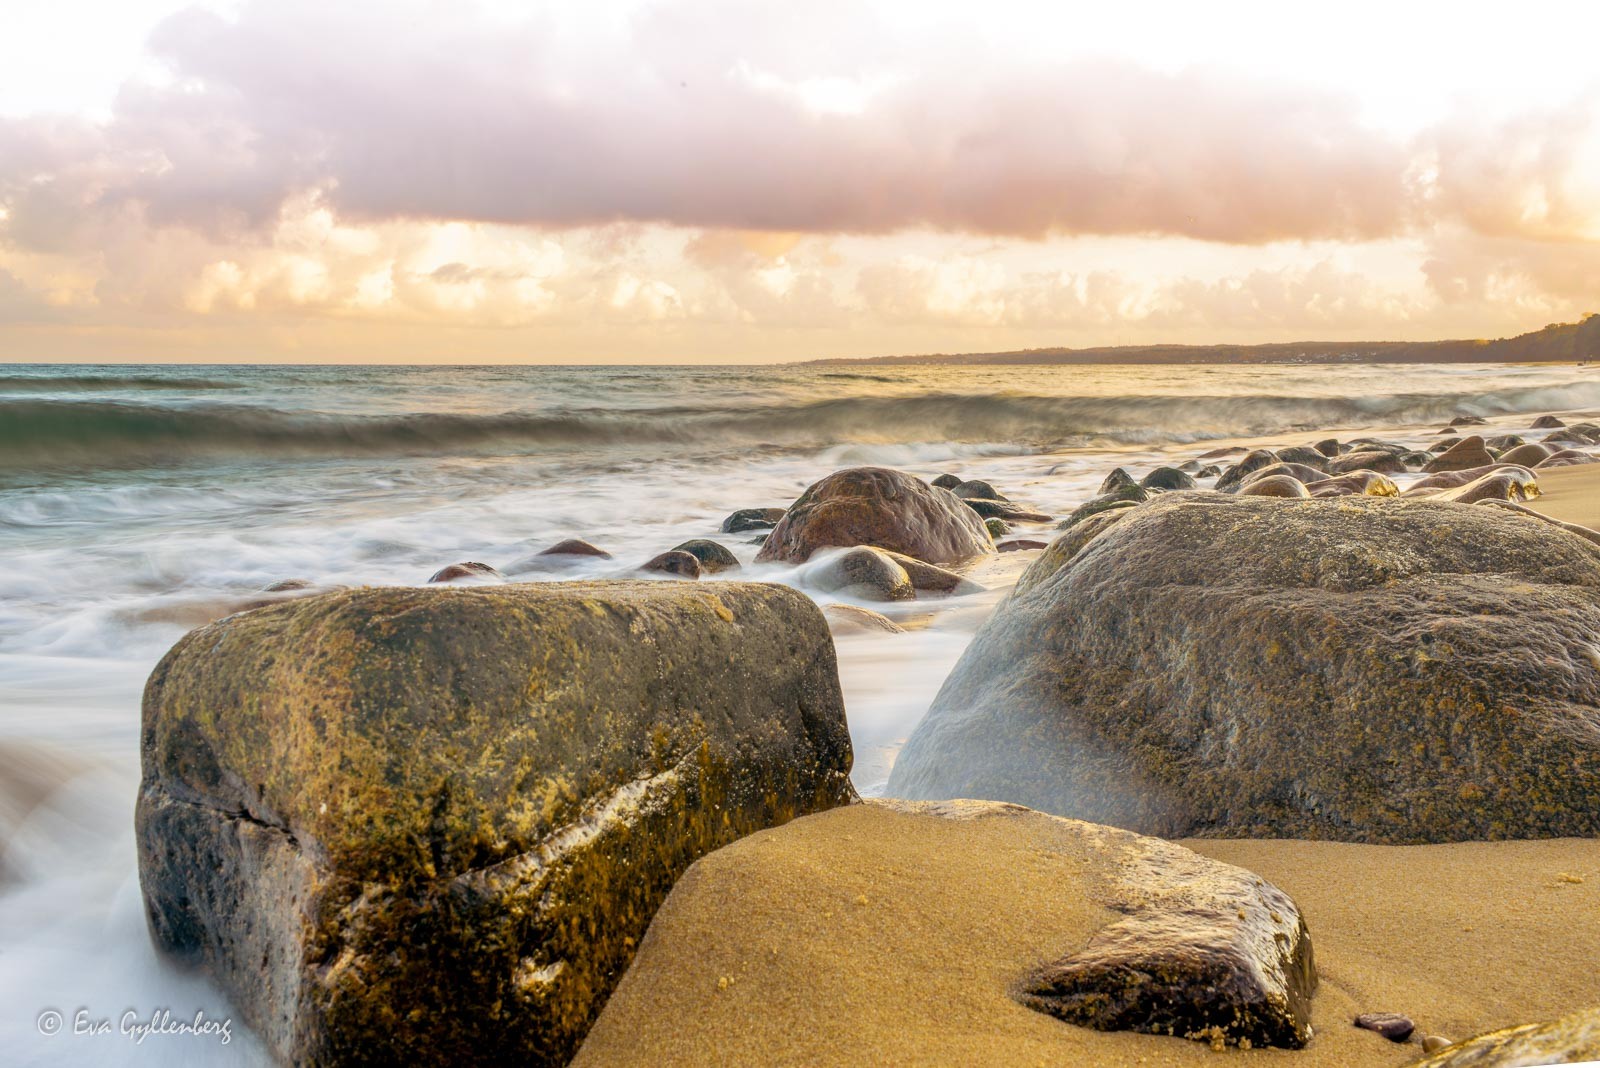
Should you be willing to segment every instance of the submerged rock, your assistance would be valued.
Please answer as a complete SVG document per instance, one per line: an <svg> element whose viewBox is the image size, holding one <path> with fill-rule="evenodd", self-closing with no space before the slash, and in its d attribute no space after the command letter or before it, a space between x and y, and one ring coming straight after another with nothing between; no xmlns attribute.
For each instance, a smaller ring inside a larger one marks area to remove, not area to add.
<svg viewBox="0 0 1600 1068"><path fill-rule="evenodd" d="M656 556L640 566L640 571L663 573L686 579L697 579L701 577L703 569L697 556L687 551L670 550Z"/></svg>
<svg viewBox="0 0 1600 1068"><path fill-rule="evenodd" d="M851 800L851 753L830 635L814 603L782 585L727 583L713 588L645 582L588 582L449 588L373 588L330 594L231 617L185 636L154 670L145 693L136 830L140 876L151 933L161 950L203 965L277 1058L292 1064L565 1064L631 959L635 945L678 876L697 858L751 832Z"/></svg>
<svg viewBox="0 0 1600 1068"><path fill-rule="evenodd" d="M604 559L612 559L612 554L582 539L570 538L559 542L541 551L536 555L543 556L577 556L594 557Z"/></svg>
<svg viewBox="0 0 1600 1068"><path fill-rule="evenodd" d="M1503 1029L1456 1044L1448 1043L1434 1051L1435 1055L1417 1064L1415 1068L1520 1068L1537 1065L1555 1065L1600 1060L1600 1008L1589 1008L1549 1023L1523 1025Z"/></svg>
<svg viewBox="0 0 1600 1068"><path fill-rule="evenodd" d="M1049 522L1053 517L1047 514L1035 512L1028 508L1009 501L980 498L965 498L964 503L986 521L992 518L998 518L1006 521L1036 523Z"/></svg>
<svg viewBox="0 0 1600 1068"><path fill-rule="evenodd" d="M894 797L988 797L1174 838L1182 835L1312 837L1380 843L1600 835L1600 734L1593 727L1600 686L1590 650L1600 626L1600 548L1563 530L1489 507L1354 496L1296 503L1191 492L1167 495L1116 518L1075 549L1063 538L1039 558L981 628L896 760L887 789Z"/></svg>
<svg viewBox="0 0 1600 1068"><path fill-rule="evenodd" d="M826 554L813 562L802 572L801 578L805 584L823 592L876 601L898 601L915 599L916 590L906 570L886 553L874 548L861 546L843 552Z"/></svg>
<svg viewBox="0 0 1600 1068"><path fill-rule="evenodd" d="M830 632L837 636L868 633L905 633L904 629L882 614L859 606L841 603L832 603L822 607L823 614L827 621Z"/></svg>
<svg viewBox="0 0 1600 1068"><path fill-rule="evenodd" d="M1535 419L1530 425L1533 429L1558 429L1566 426L1565 422L1558 417L1553 415L1544 415Z"/></svg>
<svg viewBox="0 0 1600 1068"><path fill-rule="evenodd" d="M738 510L726 517L719 528L721 533L741 533L754 530L771 529L781 520L785 512L784 508L748 508Z"/></svg>
<svg viewBox="0 0 1600 1068"><path fill-rule="evenodd" d="M699 563L701 570L706 573L717 573L741 568L740 563L732 551L719 543L708 539L692 539L674 547L673 552L683 552L694 556Z"/></svg>
<svg viewBox="0 0 1600 1068"><path fill-rule="evenodd" d="M1009 534L1012 528L1004 519L997 517L984 518L984 525L992 539L998 538Z"/></svg>
<svg viewBox="0 0 1600 1068"><path fill-rule="evenodd" d="M950 489L954 495L963 499L981 499L1004 502L1010 500L995 489L990 483L980 480L968 480L958 484Z"/></svg>
<svg viewBox="0 0 1600 1068"><path fill-rule="evenodd" d="M986 587L956 572L889 550L877 550L904 569L916 591L963 595L984 592Z"/></svg>
<svg viewBox="0 0 1600 1068"><path fill-rule="evenodd" d="M1258 449L1252 451L1222 473L1214 488L1219 491L1230 492L1239 486L1248 475L1278 462L1277 454L1267 449Z"/></svg>
<svg viewBox="0 0 1600 1068"><path fill-rule="evenodd" d="M482 581L503 581L504 577L499 571L490 565L475 561L466 561L450 565L434 573L428 580L430 584L454 582L465 579L474 579Z"/></svg>
<svg viewBox="0 0 1600 1068"><path fill-rule="evenodd" d="M757 562L804 562L819 548L864 545L889 549L935 564L957 563L994 551L992 541L979 516L948 490L931 486L910 475L884 468L862 467L837 471L809 487L785 514L759 551Z"/></svg>
<svg viewBox="0 0 1600 1068"><path fill-rule="evenodd" d="M931 480L930 484L939 488L952 489L962 484L963 480L961 477L951 473L945 473Z"/></svg>
<svg viewBox="0 0 1600 1068"><path fill-rule="evenodd" d="M1101 496L1112 493L1124 487L1135 485L1138 483L1126 469L1119 467L1113 470L1103 481L1097 493Z"/></svg>

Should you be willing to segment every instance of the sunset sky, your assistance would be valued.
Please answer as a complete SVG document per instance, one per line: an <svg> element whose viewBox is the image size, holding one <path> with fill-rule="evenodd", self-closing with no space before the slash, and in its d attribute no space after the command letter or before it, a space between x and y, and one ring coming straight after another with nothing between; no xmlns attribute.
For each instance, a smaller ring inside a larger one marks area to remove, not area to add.
<svg viewBox="0 0 1600 1068"><path fill-rule="evenodd" d="M1587 3L1520 3L1492 14L1461 4L812 3L384 3L7 0L0 6L0 360L659 362L734 361L1120 343L1495 337L1600 310L1600 9Z"/></svg>

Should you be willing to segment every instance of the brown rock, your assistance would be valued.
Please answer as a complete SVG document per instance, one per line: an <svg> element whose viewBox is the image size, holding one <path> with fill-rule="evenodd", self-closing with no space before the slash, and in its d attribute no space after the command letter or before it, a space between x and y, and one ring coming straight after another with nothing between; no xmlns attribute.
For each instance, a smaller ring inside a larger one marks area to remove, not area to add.
<svg viewBox="0 0 1600 1068"><path fill-rule="evenodd" d="M772 529L781 519L786 509L782 508L749 508L736 511L725 518L719 528L721 533L740 533L753 530Z"/></svg>
<svg viewBox="0 0 1600 1068"><path fill-rule="evenodd" d="M1535 419L1530 425L1533 429L1559 429L1566 425L1564 421L1553 415L1544 415Z"/></svg>
<svg viewBox="0 0 1600 1068"><path fill-rule="evenodd" d="M837 471L809 487L787 512L767 538L756 558L758 562L803 562L821 547L868 545L888 549L935 564L957 563L994 551L991 538L976 512L949 491L931 486L910 475L883 468L862 467Z"/></svg>
<svg viewBox="0 0 1600 1068"><path fill-rule="evenodd" d="M1029 539L1015 539L999 543L996 546L997 551L1002 553L1020 551L1042 550L1048 547L1048 542Z"/></svg>
<svg viewBox="0 0 1600 1068"><path fill-rule="evenodd" d="M1399 490L1395 482L1384 475L1375 471L1363 470L1324 479L1308 485L1312 498L1358 495L1384 496L1391 497L1399 495Z"/></svg>
<svg viewBox="0 0 1600 1068"><path fill-rule="evenodd" d="M541 551L536 555L543 556L582 556L611 559L612 554L582 539L570 538L561 541Z"/></svg>
<svg viewBox="0 0 1600 1068"><path fill-rule="evenodd" d="M1239 496L1254 496L1299 499L1309 499L1311 495L1304 483L1297 479L1288 475L1274 475L1265 478L1248 481L1238 491Z"/></svg>
<svg viewBox="0 0 1600 1068"><path fill-rule="evenodd" d="M1413 1021L1404 1015L1385 1012L1364 1013L1356 1017L1354 1023L1356 1027L1374 1031L1393 1042L1402 1043L1410 1038L1415 1028Z"/></svg>
<svg viewBox="0 0 1600 1068"><path fill-rule="evenodd" d="M802 581L807 585L824 592L877 601L898 601L915 599L916 590L907 571L886 553L875 548L862 546L838 553L827 553L813 561L802 573Z"/></svg>
<svg viewBox="0 0 1600 1068"><path fill-rule="evenodd" d="M1424 1051L1435 1054L1414 1068L1519 1068L1536 1065L1555 1065L1600 1060L1600 1008L1588 1008L1550 1023L1522 1025L1492 1032L1455 1045L1440 1036L1427 1036L1423 1041Z"/></svg>
<svg viewBox="0 0 1600 1068"><path fill-rule="evenodd" d="M1335 475L1345 474L1361 470L1368 470L1380 473L1404 473L1407 469L1403 461L1394 453L1383 450L1364 450L1349 453L1329 462L1329 473Z"/></svg>
<svg viewBox="0 0 1600 1068"><path fill-rule="evenodd" d="M905 633L904 629L882 614L859 606L835 602L822 607L830 632L836 635L870 634L875 633Z"/></svg>
<svg viewBox="0 0 1600 1068"><path fill-rule="evenodd" d="M1454 471L1489 465L1495 463L1495 457L1487 450L1484 440L1481 436L1474 435L1466 437L1435 457L1423 470L1428 474Z"/></svg>
<svg viewBox="0 0 1600 1068"><path fill-rule="evenodd" d="M1498 458L1501 463L1517 465L1530 468L1553 454L1554 450L1537 443L1524 443L1505 452Z"/></svg>
<svg viewBox="0 0 1600 1068"><path fill-rule="evenodd" d="M700 560L690 552L678 550L670 550L656 556L641 566L640 571L663 573L686 579L700 579L703 570Z"/></svg>
<svg viewBox="0 0 1600 1068"><path fill-rule="evenodd" d="M499 571L490 565L475 561L466 561L450 565L434 573L428 580L429 584L453 582L464 579L493 580L503 581L503 577Z"/></svg>

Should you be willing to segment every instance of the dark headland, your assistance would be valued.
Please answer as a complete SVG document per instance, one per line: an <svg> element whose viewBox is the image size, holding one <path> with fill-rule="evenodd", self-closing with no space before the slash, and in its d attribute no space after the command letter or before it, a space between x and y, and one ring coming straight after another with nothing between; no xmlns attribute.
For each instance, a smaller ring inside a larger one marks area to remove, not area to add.
<svg viewBox="0 0 1600 1068"><path fill-rule="evenodd" d="M1537 331L1495 340L1465 339L1424 342L1297 342L1262 344L1107 346L1077 349L1058 347L998 352L905 355L861 358L838 358L809 361L818 364L988 364L1011 365L1271 363L1536 363L1600 360L1600 314L1588 314L1580 322L1550 324Z"/></svg>

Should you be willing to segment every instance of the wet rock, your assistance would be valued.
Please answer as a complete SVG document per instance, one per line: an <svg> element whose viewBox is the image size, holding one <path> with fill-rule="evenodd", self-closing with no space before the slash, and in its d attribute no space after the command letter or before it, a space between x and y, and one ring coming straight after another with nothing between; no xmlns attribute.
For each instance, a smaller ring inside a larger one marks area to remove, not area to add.
<svg viewBox="0 0 1600 1068"><path fill-rule="evenodd" d="M1425 473L1447 472L1488 465L1494 462L1494 458L1487 449L1483 438L1473 435L1463 439L1435 457L1432 461L1423 468Z"/></svg>
<svg viewBox="0 0 1600 1068"><path fill-rule="evenodd" d="M1119 467L1113 470L1103 481L1097 493L1102 496L1112 493L1127 486L1137 485L1137 482L1126 469Z"/></svg>
<svg viewBox="0 0 1600 1068"><path fill-rule="evenodd" d="M1425 1053L1431 1054L1436 1053L1449 1047L1453 1044L1451 1040L1443 1036L1437 1035L1426 1035L1421 1038L1420 1043Z"/></svg>
<svg viewBox="0 0 1600 1068"><path fill-rule="evenodd" d="M1080 506L1058 525L1058 529L1067 529L1091 516L1110 509L1121 508L1151 500L1151 493L1136 484L1131 484L1122 487L1108 494L1101 495Z"/></svg>
<svg viewBox="0 0 1600 1068"><path fill-rule="evenodd" d="M1179 470L1192 476L1202 469L1202 465L1196 460L1187 460L1177 465Z"/></svg>
<svg viewBox="0 0 1600 1068"><path fill-rule="evenodd" d="M1301 837L1391 843L1597 835L1600 831L1600 735L1591 730L1600 681L1584 653L1600 628L1600 548L1564 530L1488 507L1366 496L1296 503L1206 493L1171 493L1129 510L1076 546L1062 537L1037 559L979 630L894 764L887 790L893 797L988 797L1173 838L1187 835Z"/></svg>
<svg viewBox="0 0 1600 1068"><path fill-rule="evenodd" d="M576 556L612 559L612 554L582 539L570 538L559 542L541 551L536 555L543 556Z"/></svg>
<svg viewBox="0 0 1600 1068"><path fill-rule="evenodd" d="M1431 499L1462 504L1470 504L1490 500L1518 502L1538 497L1540 493L1535 476L1526 468L1506 467L1481 476L1458 488L1439 492Z"/></svg>
<svg viewBox="0 0 1600 1068"><path fill-rule="evenodd" d="M1451 419L1447 425L1450 427L1455 427L1487 424L1488 420L1482 417L1471 415L1461 415Z"/></svg>
<svg viewBox="0 0 1600 1068"><path fill-rule="evenodd" d="M984 518L984 526L992 538L998 538L1009 534L1012 528L1004 519L997 517Z"/></svg>
<svg viewBox="0 0 1600 1068"><path fill-rule="evenodd" d="M1139 485L1148 490L1166 491L1171 490L1185 490L1195 488L1196 482L1189 474L1174 467L1164 466L1156 468L1140 479Z"/></svg>
<svg viewBox="0 0 1600 1068"><path fill-rule="evenodd" d="M1542 469L1586 464L1600 461L1600 457L1572 449L1563 449L1536 463L1535 467Z"/></svg>
<svg viewBox="0 0 1600 1068"><path fill-rule="evenodd" d="M1430 445L1427 450L1431 453L1442 453L1457 444L1462 440L1460 437L1452 436L1453 437L1444 438Z"/></svg>
<svg viewBox="0 0 1600 1068"><path fill-rule="evenodd" d="M1105 510L1085 518L1057 537L1048 545L1044 554L1030 565L1013 587L1013 595L1020 594L1043 582L1073 559L1099 535L1117 522L1131 514L1135 506L1130 503L1119 507Z"/></svg>
<svg viewBox="0 0 1600 1068"><path fill-rule="evenodd" d="M1295 464L1313 469L1326 473L1329 457L1314 447L1294 446L1288 448L1276 450L1279 461L1284 463Z"/></svg>
<svg viewBox="0 0 1600 1068"><path fill-rule="evenodd" d="M1428 1050L1428 1039L1424 1039L1425 1051L1437 1054L1418 1064L1416 1068L1518 1068L1522 1066L1567 1064L1600 1060L1600 1008L1589 1008L1549 1023L1516 1026L1486 1034L1455 1045L1437 1035L1441 1041Z"/></svg>
<svg viewBox="0 0 1600 1068"><path fill-rule="evenodd" d="M823 592L876 601L898 601L915 599L916 592L907 571L885 553L873 548L863 546L841 552L825 554L806 568L801 577L804 583Z"/></svg>
<svg viewBox="0 0 1600 1068"><path fill-rule="evenodd" d="M1592 445L1600 443L1600 436L1589 432L1581 428L1580 424L1575 424L1546 435L1542 440L1547 445L1569 444L1574 445Z"/></svg>
<svg viewBox="0 0 1600 1068"><path fill-rule="evenodd" d="M699 559L693 554L686 551L670 550L654 557L640 567L641 571L667 574L686 579L700 579L703 569Z"/></svg>
<svg viewBox="0 0 1600 1068"><path fill-rule="evenodd" d="M1310 934L1293 901L1282 891L1247 871L1206 859L1171 843L1080 824L1086 834L1107 837L1111 848L1126 852L1117 865L1110 906L1125 916L1097 932L1085 947L1026 976L1017 995L1020 1003L1078 1026L1179 1036L1223 1046L1302 1048L1311 1039L1311 1000L1317 981Z"/></svg>
<svg viewBox="0 0 1600 1068"><path fill-rule="evenodd" d="M721 533L740 533L755 530L772 529L783 517L786 510L782 508L748 508L738 510L726 517L719 528Z"/></svg>
<svg viewBox="0 0 1600 1068"><path fill-rule="evenodd" d="M1326 478L1307 486L1313 498L1320 498L1356 495L1385 496L1389 497L1398 496L1400 492L1396 483L1381 473L1367 470Z"/></svg>
<svg viewBox="0 0 1600 1068"><path fill-rule="evenodd" d="M1521 471L1525 476L1531 479L1531 471L1525 468L1514 468L1510 465L1494 462L1483 466L1429 475L1411 484L1404 492L1403 496L1431 496L1442 490L1456 489L1486 475L1509 469Z"/></svg>
<svg viewBox="0 0 1600 1068"><path fill-rule="evenodd" d="M976 512L948 490L932 487L910 475L884 468L863 467L837 471L809 487L776 525L757 556L757 562L803 562L821 547L867 545L890 549L934 564L956 563L993 552L992 540Z"/></svg>
<svg viewBox="0 0 1600 1068"><path fill-rule="evenodd" d="M1246 482L1238 491L1239 495L1296 499L1310 499L1311 494L1304 483L1288 475L1279 474Z"/></svg>
<svg viewBox="0 0 1600 1068"><path fill-rule="evenodd" d="M840 603L834 603L823 606L822 610L830 631L835 635L847 635L889 633L894 634L905 633L904 629L882 614L863 607Z"/></svg>
<svg viewBox="0 0 1600 1068"><path fill-rule="evenodd" d="M310 590L317 586L311 580L295 578L273 582L261 587L260 592L269 593L275 593Z"/></svg>
<svg viewBox="0 0 1600 1068"><path fill-rule="evenodd" d="M1486 439L1486 446L1491 449L1502 452L1506 450L1515 448L1525 443L1525 439L1517 435L1510 434L1497 436Z"/></svg>
<svg viewBox="0 0 1600 1068"><path fill-rule="evenodd" d="M696 558L702 572L713 574L741 568L741 564L731 550L719 543L708 539L692 539L674 547L671 551L688 553Z"/></svg>
<svg viewBox="0 0 1600 1068"><path fill-rule="evenodd" d="M1553 454L1553 450L1537 443L1525 443L1512 448L1500 455L1499 462L1509 464L1518 465L1530 468Z"/></svg>
<svg viewBox="0 0 1600 1068"><path fill-rule="evenodd" d="M1194 474L1196 479L1202 479L1219 477L1222 473L1222 469L1216 465L1206 465Z"/></svg>
<svg viewBox="0 0 1600 1068"><path fill-rule="evenodd" d="M446 583L469 579L483 581L503 581L504 577L499 571L490 565L475 561L464 561L443 568L433 574L428 580L429 584Z"/></svg>
<svg viewBox="0 0 1600 1068"><path fill-rule="evenodd" d="M962 595L984 592L986 587L958 573L891 550L876 549L904 570L916 591L923 592Z"/></svg>
<svg viewBox="0 0 1600 1068"><path fill-rule="evenodd" d="M1412 451L1400 455L1400 459L1407 469L1421 469L1433 460L1433 454L1419 451Z"/></svg>
<svg viewBox="0 0 1600 1068"><path fill-rule="evenodd" d="M1258 449L1250 452L1243 458L1223 472L1216 484L1215 489L1225 492L1230 492L1243 482L1246 477L1258 470L1278 462L1277 455L1270 450Z"/></svg>
<svg viewBox="0 0 1600 1068"><path fill-rule="evenodd" d="M851 800L851 755L832 642L820 611L802 594L778 585L729 583L714 588L646 582L585 582L449 588L370 588L308 598L232 617L189 634L156 667L145 692L136 832L140 877L151 934L161 950L204 967L277 1059L286 1063L443 1065L471 1063L565 1064L629 962L658 905L691 862L745 834Z"/></svg>
<svg viewBox="0 0 1600 1068"><path fill-rule="evenodd" d="M1324 480L1329 477L1322 470L1304 465L1290 462L1279 462L1260 469L1245 478L1242 486L1261 479L1276 476L1286 476L1308 485Z"/></svg>
<svg viewBox="0 0 1600 1068"><path fill-rule="evenodd" d="M1404 1015L1385 1012L1359 1014L1355 1019L1354 1023L1356 1027L1376 1032L1393 1042L1402 1043L1410 1038L1415 1028L1413 1021Z"/></svg>
<svg viewBox="0 0 1600 1068"><path fill-rule="evenodd" d="M979 480L967 480L950 489L955 496L965 499L981 499L1004 502L1010 499L999 493L989 482Z"/></svg>
<svg viewBox="0 0 1600 1068"><path fill-rule="evenodd" d="M1530 425L1534 429L1559 429L1566 425L1563 420L1553 415L1544 415L1535 419Z"/></svg>
<svg viewBox="0 0 1600 1068"><path fill-rule="evenodd" d="M962 484L963 480L954 474L947 473L942 474L931 481L931 485L941 488L952 489Z"/></svg>
<svg viewBox="0 0 1600 1068"><path fill-rule="evenodd" d="M1036 523L1049 522L1053 517L1047 514L1036 512L1024 506L1008 501L979 498L967 498L963 500L967 506L986 521L992 518L997 518L1012 522L1023 522Z"/></svg>
<svg viewBox="0 0 1600 1068"><path fill-rule="evenodd" d="M1326 458L1337 458L1341 453L1341 445L1337 438L1330 438L1317 442L1311 447Z"/></svg>
<svg viewBox="0 0 1600 1068"><path fill-rule="evenodd" d="M1247 451L1243 446L1229 446L1216 448L1198 455L1197 459L1204 460L1218 459L1242 453Z"/></svg>
<svg viewBox="0 0 1600 1068"><path fill-rule="evenodd" d="M1408 469L1399 455L1389 451L1368 449L1349 453L1328 463L1328 472L1333 475L1339 475L1361 470L1366 470L1384 474L1403 473Z"/></svg>
<svg viewBox="0 0 1600 1068"><path fill-rule="evenodd" d="M998 543L996 547L998 552L1002 553L1020 551L1042 550L1048 547L1047 542L1029 539L1016 539L1009 541Z"/></svg>

